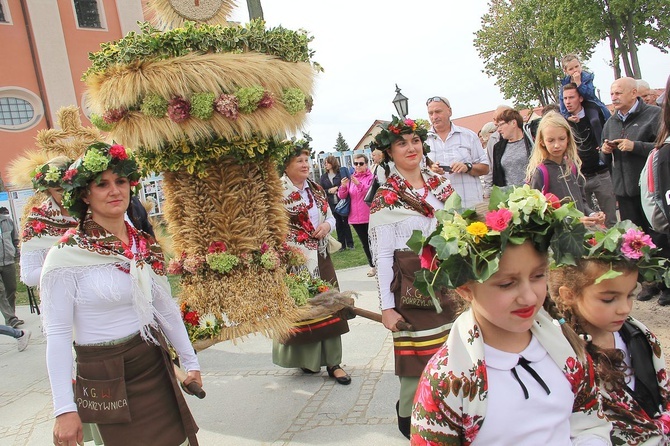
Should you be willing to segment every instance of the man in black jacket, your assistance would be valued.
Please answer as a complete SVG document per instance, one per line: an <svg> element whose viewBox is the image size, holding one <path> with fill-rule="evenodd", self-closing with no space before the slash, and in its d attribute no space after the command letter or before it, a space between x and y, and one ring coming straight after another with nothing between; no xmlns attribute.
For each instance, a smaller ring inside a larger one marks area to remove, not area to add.
<svg viewBox="0 0 670 446"><path fill-rule="evenodd" d="M619 206L621 220L629 219L651 236L655 243L661 250L663 257L670 258L670 246L667 236L652 230L642 208L639 183L640 175L650 152L654 147L658 132L660 120L660 108L643 102L637 95L637 81L632 78L621 78L614 81L611 87L612 103L616 111L605 123L602 136L602 153L611 154L613 160L612 175L614 190ZM663 288L663 297L670 299L670 291L656 284L644 286L638 300L648 300Z"/></svg>
<svg viewBox="0 0 670 446"><path fill-rule="evenodd" d="M563 99L565 107L570 115L567 119L575 133L580 157L582 162L581 171L586 179L585 188L587 199L590 203L592 195L595 195L599 207L606 215L606 225L610 227L617 223L616 202L608 161L611 157L601 155L600 146L602 131L606 119L598 105L592 102L585 100L579 92L576 84L568 83L563 88Z"/></svg>

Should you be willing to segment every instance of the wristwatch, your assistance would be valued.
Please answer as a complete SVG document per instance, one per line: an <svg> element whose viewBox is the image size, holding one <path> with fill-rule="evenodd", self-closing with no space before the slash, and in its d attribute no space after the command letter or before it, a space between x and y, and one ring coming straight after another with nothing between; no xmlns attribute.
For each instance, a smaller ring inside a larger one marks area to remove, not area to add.
<svg viewBox="0 0 670 446"><path fill-rule="evenodd" d="M464 163L467 168L467 171L465 172L469 173L472 169L473 167L472 163L467 162L465 163Z"/></svg>

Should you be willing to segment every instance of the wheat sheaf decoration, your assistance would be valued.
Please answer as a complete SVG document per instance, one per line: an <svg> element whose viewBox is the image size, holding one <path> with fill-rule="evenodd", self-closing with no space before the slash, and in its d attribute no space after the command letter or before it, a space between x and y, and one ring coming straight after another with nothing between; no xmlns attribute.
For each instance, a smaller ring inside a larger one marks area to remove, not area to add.
<svg viewBox="0 0 670 446"><path fill-rule="evenodd" d="M302 131L312 104L314 77L320 69L308 45L312 38L304 31L293 31L281 27L266 29L264 21L253 21L243 26L224 21L235 4L225 0L149 0L154 25L141 23L139 33L130 33L121 40L102 44L100 50L89 55L91 65L82 77L87 84L93 123L117 142L135 150L142 168L163 174L164 215L176 255L169 261L168 272L182 277L180 301L184 323L196 348L258 332L283 340L300 314L285 279L292 252L285 243L288 231L288 218L282 203L282 186L275 166L287 153L286 136Z"/></svg>

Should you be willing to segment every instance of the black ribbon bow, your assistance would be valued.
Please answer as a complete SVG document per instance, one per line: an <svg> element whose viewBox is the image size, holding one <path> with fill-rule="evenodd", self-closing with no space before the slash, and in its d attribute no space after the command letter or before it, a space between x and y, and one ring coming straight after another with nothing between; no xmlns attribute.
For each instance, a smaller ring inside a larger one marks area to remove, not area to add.
<svg viewBox="0 0 670 446"><path fill-rule="evenodd" d="M547 385L533 368L529 366L530 362L524 357L519 357L519 360L517 366L520 366L528 372L541 386L545 390L548 396L551 392ZM529 394L526 387L519 377L515 367L511 369L512 374L523 390L525 399L529 399Z"/></svg>

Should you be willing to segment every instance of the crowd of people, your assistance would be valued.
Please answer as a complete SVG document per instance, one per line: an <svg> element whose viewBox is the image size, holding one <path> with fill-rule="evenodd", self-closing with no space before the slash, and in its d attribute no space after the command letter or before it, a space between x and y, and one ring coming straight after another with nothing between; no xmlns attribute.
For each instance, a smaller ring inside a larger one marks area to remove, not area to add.
<svg viewBox="0 0 670 446"><path fill-rule="evenodd" d="M353 156L353 172L341 168L335 156L325 158L325 171L318 182L310 180L310 148L298 143L282 165L283 204L290 224L287 242L304 252L308 273L338 287L329 241L335 231L343 249L354 249L353 226L378 286L382 324L392 333L396 374L401 382L395 407L399 431L414 444L496 444L503 434L506 444L667 444L670 432L670 388L661 344L643 323L630 316L633 299L647 300L660 293L659 305L670 305L669 234L655 231L644 214L639 177L653 148L658 148L659 191L670 194L670 104L666 94L659 108L650 86L630 78L617 79L611 86L613 113L595 96L592 76L573 55L564 57L560 107L547 108L533 125L526 124L520 112L502 105L479 133L453 124L450 100L438 95L426 100L430 129L405 116L383 123L371 142L372 160L360 153ZM46 194L46 200L27 214L20 235L14 223L0 209L2 293L0 305L5 321L0 333L16 338L21 352L32 336L15 314L15 261L20 257L20 279L30 286L40 286L49 373L55 410L54 444L72 446L88 439L86 424L94 424L105 445L124 444L130 437L153 444L197 445L197 427L178 385L166 342L174 347L188 376L181 384L202 383L200 368L166 279L162 252L132 191L140 176L132 153L120 145L91 144L80 159L52 158L35 177L34 188ZM353 378L342 368L342 335L350 331L345 314L337 312L316 320L298 321L291 339L273 341L272 362L313 375L325 367L329 376L344 386ZM90 410L100 403L84 389L92 384L108 386L117 404L110 410ZM662 211L668 216L670 204L665 200ZM514 423L521 413L528 423ZM374 198L366 197L374 183ZM73 387L72 364L77 365Z"/></svg>

